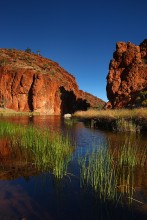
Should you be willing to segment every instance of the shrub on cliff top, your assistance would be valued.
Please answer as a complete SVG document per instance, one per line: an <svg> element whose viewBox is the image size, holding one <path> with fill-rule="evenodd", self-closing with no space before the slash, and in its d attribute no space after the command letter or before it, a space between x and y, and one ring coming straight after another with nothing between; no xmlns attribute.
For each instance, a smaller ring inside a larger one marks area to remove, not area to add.
<svg viewBox="0 0 147 220"><path fill-rule="evenodd" d="M29 48L28 47L25 51L25 52L30 53L31 53L31 49Z"/></svg>

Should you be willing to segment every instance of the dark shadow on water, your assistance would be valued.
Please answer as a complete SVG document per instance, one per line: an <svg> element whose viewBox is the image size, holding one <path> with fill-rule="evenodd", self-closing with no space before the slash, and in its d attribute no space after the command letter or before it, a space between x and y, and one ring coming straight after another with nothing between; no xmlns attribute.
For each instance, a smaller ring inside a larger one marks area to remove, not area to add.
<svg viewBox="0 0 147 220"><path fill-rule="evenodd" d="M32 198L35 198L35 202L40 204L39 210L36 211L36 217L38 211L39 211L38 216L42 212L47 213L51 216L53 220L69 220L67 219L74 220L100 220L98 219L105 220L145 220L147 216L146 213L142 213L138 210L134 210L132 206L123 206L120 204L113 203L112 201L107 201L103 202L96 197L91 191L85 190L79 187L78 181L75 177L71 177L70 180L66 177L62 180L57 180L52 176L48 174L45 176L44 174L39 176L37 181L35 177L36 184L38 180L38 186L35 186L33 180L31 184L34 191L33 192ZM48 218L44 219L47 220ZM28 215L29 218L29 212ZM37 218L40 219L42 218Z"/></svg>

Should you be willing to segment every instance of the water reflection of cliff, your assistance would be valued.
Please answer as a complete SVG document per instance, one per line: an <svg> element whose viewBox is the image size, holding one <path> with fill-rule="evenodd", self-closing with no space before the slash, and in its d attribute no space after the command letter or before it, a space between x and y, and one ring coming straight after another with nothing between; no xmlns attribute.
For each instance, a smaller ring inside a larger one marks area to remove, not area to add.
<svg viewBox="0 0 147 220"><path fill-rule="evenodd" d="M12 149L11 142L5 138L0 138L0 180L10 180L15 179L20 177L24 177L26 179L30 176L35 175L39 172L37 170L33 165L33 163L31 163L31 154L27 151L23 150L23 152L19 147L13 148ZM28 164L29 159L30 157L30 161Z"/></svg>
<svg viewBox="0 0 147 220"><path fill-rule="evenodd" d="M61 127L61 119L60 121L61 117L59 116L47 116L43 115L41 116L14 116L16 117L12 116L11 116L3 118L1 119L14 123L24 125L29 125L31 124L41 128L45 128L43 127L50 128L52 130L56 130Z"/></svg>
<svg viewBox="0 0 147 220"><path fill-rule="evenodd" d="M32 219L46 219L50 220L52 219L49 213L47 213L47 211L43 209L42 208L41 204L29 195L19 183L15 184L10 183L5 181L6 182L2 181L0 183L1 194L0 192L0 218L1 220L4 219L8 220L11 219L19 219L23 220Z"/></svg>

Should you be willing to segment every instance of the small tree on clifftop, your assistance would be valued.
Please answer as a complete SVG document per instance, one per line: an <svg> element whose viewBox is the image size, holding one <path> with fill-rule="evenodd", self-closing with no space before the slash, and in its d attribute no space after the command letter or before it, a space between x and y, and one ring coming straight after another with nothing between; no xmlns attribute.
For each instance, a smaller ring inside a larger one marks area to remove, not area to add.
<svg viewBox="0 0 147 220"><path fill-rule="evenodd" d="M31 49L29 48L28 47L25 51L25 52L30 53L31 53Z"/></svg>

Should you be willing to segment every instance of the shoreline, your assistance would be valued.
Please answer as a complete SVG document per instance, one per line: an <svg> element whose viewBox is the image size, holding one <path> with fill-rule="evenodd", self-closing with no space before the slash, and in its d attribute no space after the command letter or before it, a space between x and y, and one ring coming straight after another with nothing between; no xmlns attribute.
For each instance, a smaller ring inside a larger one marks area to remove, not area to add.
<svg viewBox="0 0 147 220"><path fill-rule="evenodd" d="M76 118L85 122L89 127L94 128L98 128L106 130L114 131L119 132L136 132L138 133L142 131L147 131L147 108L140 108L136 109L132 109L132 110L127 109L123 109L103 110L98 110L90 109L86 111L79 111L75 112L72 116L72 118ZM14 110L5 108L0 108L0 117L11 116L39 116L43 115L50 116L47 114L42 114L38 112L18 112Z"/></svg>
<svg viewBox="0 0 147 220"><path fill-rule="evenodd" d="M18 112L12 109L4 108L0 108L0 116L26 116L24 115L28 116L39 115L41 114L38 112L21 112L23 111Z"/></svg>
<svg viewBox="0 0 147 220"><path fill-rule="evenodd" d="M147 131L147 108L142 108L138 109L134 109L130 110L126 109L122 109L104 110L94 110L90 109L86 111L78 111L73 114L73 117L83 121L88 124L91 128L101 128L105 130L109 130L119 132L134 132Z"/></svg>

